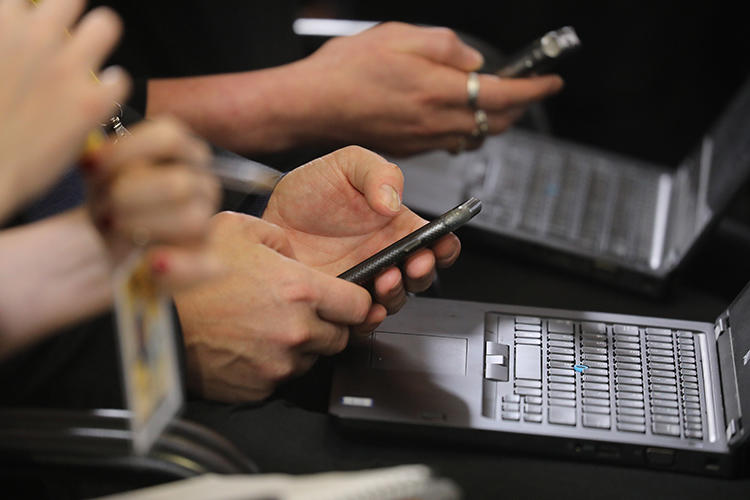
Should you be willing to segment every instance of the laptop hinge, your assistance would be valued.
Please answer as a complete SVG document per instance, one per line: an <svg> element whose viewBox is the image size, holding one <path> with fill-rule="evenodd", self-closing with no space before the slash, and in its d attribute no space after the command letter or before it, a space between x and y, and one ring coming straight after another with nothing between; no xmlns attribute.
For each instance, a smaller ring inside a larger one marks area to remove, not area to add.
<svg viewBox="0 0 750 500"><path fill-rule="evenodd" d="M738 388L733 354L732 335L728 310L718 318L714 324L714 332L719 362L719 368L721 379L722 403L726 425L725 431L727 441L730 445L740 437L742 428L741 408L738 396Z"/></svg>

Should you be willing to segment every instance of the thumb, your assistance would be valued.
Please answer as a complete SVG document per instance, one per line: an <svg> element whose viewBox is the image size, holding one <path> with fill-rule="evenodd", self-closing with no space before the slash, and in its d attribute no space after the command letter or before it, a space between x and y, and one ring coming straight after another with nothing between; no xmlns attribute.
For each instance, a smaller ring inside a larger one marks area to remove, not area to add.
<svg viewBox="0 0 750 500"><path fill-rule="evenodd" d="M392 217L401 211L404 180L403 175L398 166L386 160L381 156L363 148L351 146L340 151L345 154L346 161L341 162L343 172L353 187L363 194L369 206L376 212L385 216Z"/></svg>

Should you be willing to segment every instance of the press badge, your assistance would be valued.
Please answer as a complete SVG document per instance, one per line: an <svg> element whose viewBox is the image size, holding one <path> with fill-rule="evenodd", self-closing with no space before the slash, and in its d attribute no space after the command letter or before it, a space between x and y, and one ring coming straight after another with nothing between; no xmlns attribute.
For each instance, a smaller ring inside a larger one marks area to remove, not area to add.
<svg viewBox="0 0 750 500"><path fill-rule="evenodd" d="M131 428L133 435L133 448L136 454L146 454L156 440L180 409L183 397L179 372L171 307L168 297L158 290L152 278L151 271L142 251L135 251L119 266L114 275L114 295L121 359L121 365L127 404L131 414Z"/></svg>

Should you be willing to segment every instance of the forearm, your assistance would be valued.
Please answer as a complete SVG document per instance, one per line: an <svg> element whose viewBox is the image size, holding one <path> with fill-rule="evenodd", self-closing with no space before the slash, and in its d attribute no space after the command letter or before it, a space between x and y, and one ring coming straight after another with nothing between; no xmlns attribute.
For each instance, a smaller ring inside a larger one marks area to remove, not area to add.
<svg viewBox="0 0 750 500"><path fill-rule="evenodd" d="M189 124L194 131L215 144L240 153L270 153L315 142L325 138L326 130L321 124L320 101L311 95L318 92L309 82L309 75L305 75L304 62L298 62L275 68L238 73L193 77L149 80L148 85L146 115L170 114L176 116Z"/></svg>
<svg viewBox="0 0 750 500"><path fill-rule="evenodd" d="M103 242L83 209L77 209L40 222L4 231L0 235L0 357L35 341L57 329L104 310L111 302L111 273L109 257Z"/></svg>

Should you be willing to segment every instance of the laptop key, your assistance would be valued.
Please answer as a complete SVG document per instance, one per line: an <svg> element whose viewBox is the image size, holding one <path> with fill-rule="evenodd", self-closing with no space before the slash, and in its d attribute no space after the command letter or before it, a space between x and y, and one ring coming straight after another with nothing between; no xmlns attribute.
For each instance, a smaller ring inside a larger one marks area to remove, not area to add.
<svg viewBox="0 0 750 500"><path fill-rule="evenodd" d="M616 346L618 348L627 349L640 350L640 344L638 343L617 341Z"/></svg>
<svg viewBox="0 0 750 500"><path fill-rule="evenodd" d="M654 434L676 436L680 436L680 426L675 424L664 423L656 422L652 422L652 431Z"/></svg>
<svg viewBox="0 0 750 500"><path fill-rule="evenodd" d="M652 422L661 422L668 423L679 424L680 421L678 416L659 414L652 415Z"/></svg>
<svg viewBox="0 0 750 500"><path fill-rule="evenodd" d="M530 396L526 396L524 399L526 403L530 404L541 405L542 403L542 397Z"/></svg>
<svg viewBox="0 0 750 500"><path fill-rule="evenodd" d="M575 392L567 392L552 390L550 390L548 394L550 398L571 399L575 400L576 396Z"/></svg>
<svg viewBox="0 0 750 500"><path fill-rule="evenodd" d="M604 323L582 322L581 327L582 332L597 333L606 333L606 327Z"/></svg>
<svg viewBox="0 0 750 500"><path fill-rule="evenodd" d="M679 410L676 408L671 408L660 406L652 406L652 413L655 415L664 415L679 416Z"/></svg>
<svg viewBox="0 0 750 500"><path fill-rule="evenodd" d="M616 372L617 376L621 376L634 377L640 378L643 374L639 371L631 370L625 370L617 369Z"/></svg>
<svg viewBox="0 0 750 500"><path fill-rule="evenodd" d="M541 334L542 333L538 332L518 331L514 334L516 338L524 338L537 339L541 339Z"/></svg>
<svg viewBox="0 0 750 500"><path fill-rule="evenodd" d="M702 432L698 431L688 430L685 431L685 436L692 439L702 439L703 437Z"/></svg>
<svg viewBox="0 0 750 500"><path fill-rule="evenodd" d="M615 386L616 393L617 392L643 393L643 389L641 385L621 384L617 383Z"/></svg>
<svg viewBox="0 0 750 500"><path fill-rule="evenodd" d="M621 399L638 400L642 401L643 399L643 394L641 393L627 392L617 392L616 394L616 398Z"/></svg>
<svg viewBox="0 0 750 500"><path fill-rule="evenodd" d="M616 376L615 379L616 384L624 384L637 386L642 387L643 382L641 378L637 377L632 377Z"/></svg>
<svg viewBox="0 0 750 500"><path fill-rule="evenodd" d="M670 343L653 341L651 340L647 340L647 347L650 349L663 349L671 352L672 348L672 344Z"/></svg>
<svg viewBox="0 0 750 500"><path fill-rule="evenodd" d="M619 356L623 356L638 357L641 355L641 351L638 349L632 349L620 348L619 346L615 348L614 352L616 357Z"/></svg>
<svg viewBox="0 0 750 500"><path fill-rule="evenodd" d="M670 400L677 401L677 394L675 393L661 392L656 392L656 391L651 393L653 399L656 400Z"/></svg>
<svg viewBox="0 0 750 500"><path fill-rule="evenodd" d="M652 406L657 407L678 408L679 405L677 401L657 400L653 400L652 402Z"/></svg>
<svg viewBox="0 0 750 500"><path fill-rule="evenodd" d="M591 375L608 377L610 372L609 370L597 368L592 368L590 367L583 372L586 376L591 376Z"/></svg>
<svg viewBox="0 0 750 500"><path fill-rule="evenodd" d="M574 350L572 347L568 348L558 347L549 347L548 350L551 353L567 355L574 355Z"/></svg>
<svg viewBox="0 0 750 500"><path fill-rule="evenodd" d="M502 411L516 411L516 412L520 411L520 403L502 403L501 408Z"/></svg>
<svg viewBox="0 0 750 500"><path fill-rule="evenodd" d="M542 388L542 382L540 381L524 380L515 380L513 384L517 387Z"/></svg>
<svg viewBox="0 0 750 500"><path fill-rule="evenodd" d="M516 324L515 326L515 330L517 334L521 333L522 332L541 332L541 326L537 325L520 324Z"/></svg>
<svg viewBox="0 0 750 500"><path fill-rule="evenodd" d="M650 381L655 384L659 384L676 385L676 379L672 377L652 377L651 376Z"/></svg>
<svg viewBox="0 0 750 500"><path fill-rule="evenodd" d="M515 348L515 373L516 379L524 379L541 380L541 349L535 346L517 345Z"/></svg>
<svg viewBox="0 0 750 500"><path fill-rule="evenodd" d="M670 371L662 370L650 370L649 373L651 376L655 376L674 377L674 370Z"/></svg>
<svg viewBox="0 0 750 500"><path fill-rule="evenodd" d="M515 319L516 323L535 325L541 325L541 319L536 317L524 316L516 316Z"/></svg>
<svg viewBox="0 0 750 500"><path fill-rule="evenodd" d="M609 368L609 364L605 361L599 361L587 360L585 364L590 368L602 369L606 369ZM607 370L607 373L609 373L609 370Z"/></svg>
<svg viewBox="0 0 750 500"><path fill-rule="evenodd" d="M604 406L594 405L588 406L584 404L581 410L585 413L592 413L603 414L610 415L610 406Z"/></svg>
<svg viewBox="0 0 750 500"><path fill-rule="evenodd" d="M549 375L548 378L548 382L553 383L574 383L574 380L573 375L569 375L567 374L565 375Z"/></svg>
<svg viewBox="0 0 750 500"><path fill-rule="evenodd" d="M571 321L561 320L548 320L548 332L565 333L573 333L573 324Z"/></svg>
<svg viewBox="0 0 750 500"><path fill-rule="evenodd" d="M652 391L665 392L676 393L677 391L677 387L673 385L657 384L651 384L650 388L651 388Z"/></svg>
<svg viewBox="0 0 750 500"><path fill-rule="evenodd" d="M671 363L675 362L673 357L663 356L649 356L649 361L656 363Z"/></svg>
<svg viewBox="0 0 750 500"><path fill-rule="evenodd" d="M525 404L524 407L524 413L535 414L541 414L542 412L542 406L540 405L535 405Z"/></svg>
<svg viewBox="0 0 750 500"><path fill-rule="evenodd" d="M617 413L623 415L640 416L645 418L645 409L641 408L619 407L617 409Z"/></svg>
<svg viewBox="0 0 750 500"><path fill-rule="evenodd" d="M575 358L571 355L555 354L550 354L548 358L552 361L561 361L568 362L572 363L573 362Z"/></svg>
<svg viewBox="0 0 750 500"><path fill-rule="evenodd" d="M686 428L690 430L702 430L702 424L699 422L689 422L686 424Z"/></svg>
<svg viewBox="0 0 750 500"><path fill-rule="evenodd" d="M560 391L575 392L575 383L565 383L553 382L548 384L549 390L554 391Z"/></svg>
<svg viewBox="0 0 750 500"><path fill-rule="evenodd" d="M618 423L620 422L624 423L645 424L645 416L633 415L618 414L616 418Z"/></svg>
<svg viewBox="0 0 750 500"><path fill-rule="evenodd" d="M526 422L537 423L541 423L543 418L541 414L524 414L524 421Z"/></svg>
<svg viewBox="0 0 750 500"><path fill-rule="evenodd" d="M570 368L550 368L548 371L549 376L554 376L569 377L571 378L575 376L575 371ZM585 370L588 372L589 370Z"/></svg>
<svg viewBox="0 0 750 500"><path fill-rule="evenodd" d="M566 368L572 370L573 366L573 362L558 361L552 360L547 364L552 368Z"/></svg>
<svg viewBox="0 0 750 500"><path fill-rule="evenodd" d="M542 344L542 340L540 339L522 338L516 338L514 341L516 344L541 346Z"/></svg>
<svg viewBox="0 0 750 500"><path fill-rule="evenodd" d="M657 356L669 356L673 354L671 350L663 349L656 349L648 348L646 352L650 355Z"/></svg>
<svg viewBox="0 0 750 500"><path fill-rule="evenodd" d="M619 370L630 370L635 371L639 373L641 373L641 367L640 363L634 363L616 362L616 369Z"/></svg>
<svg viewBox="0 0 750 500"><path fill-rule="evenodd" d="M582 385L584 390L607 391L609 390L609 384L607 383L594 383L584 380L584 381Z"/></svg>
<svg viewBox="0 0 750 500"><path fill-rule="evenodd" d="M608 356L606 355L583 353L582 353L581 357L583 362L594 361L602 362L606 362L608 360Z"/></svg>
<svg viewBox="0 0 750 500"><path fill-rule="evenodd" d="M503 411L501 414L502 419L505 420L509 420L516 421L520 420L520 412L514 411Z"/></svg>
<svg viewBox="0 0 750 500"><path fill-rule="evenodd" d="M584 397L583 399L582 397L582 404L585 406L589 406L593 405L598 406L604 406L609 407L610 404L609 399L591 398Z"/></svg>
<svg viewBox="0 0 750 500"><path fill-rule="evenodd" d="M570 349L574 349L574 342L572 341L548 340L548 346L550 347L554 347Z"/></svg>
<svg viewBox="0 0 750 500"><path fill-rule="evenodd" d="M610 429L611 423L609 415L586 413L583 416L583 420L582 422L584 427Z"/></svg>
<svg viewBox="0 0 750 500"><path fill-rule="evenodd" d="M549 406L556 406L575 407L577 402L573 399L566 399L554 398L550 397L548 401Z"/></svg>
<svg viewBox="0 0 750 500"><path fill-rule="evenodd" d="M646 428L645 425L630 423L618 422L616 426L617 430L621 431L630 432L645 433Z"/></svg>
<svg viewBox="0 0 750 500"><path fill-rule="evenodd" d="M670 336L671 338L671 330L662 328L649 327L647 328L646 329L646 333L650 335L666 336Z"/></svg>
<svg viewBox="0 0 750 500"><path fill-rule="evenodd" d="M624 408L644 408L644 402L641 400L635 400L619 399L619 397L616 401L616 406Z"/></svg>
<svg viewBox="0 0 750 500"><path fill-rule="evenodd" d="M573 426L576 426L576 415L575 408L571 408L558 406L552 406L548 408L548 423Z"/></svg>
<svg viewBox="0 0 750 500"><path fill-rule="evenodd" d="M615 361L618 365L619 367L620 363L631 363L640 365L641 360L639 356L635 356L615 355Z"/></svg>
<svg viewBox="0 0 750 500"><path fill-rule="evenodd" d="M634 325L621 325L617 324L613 326L613 332L616 334L623 334L638 335L639 331L638 327Z"/></svg>
<svg viewBox="0 0 750 500"><path fill-rule="evenodd" d="M588 398L595 398L609 400L609 392L600 391L592 390L588 390L584 389L583 392L583 397Z"/></svg>
<svg viewBox="0 0 750 500"><path fill-rule="evenodd" d="M521 397L519 395L513 394L507 394L502 396L502 402L511 402L518 403L521 401Z"/></svg>
<svg viewBox="0 0 750 500"><path fill-rule="evenodd" d="M542 395L542 391L541 389L521 387L517 387L514 389L514 393L519 395L528 396L528 395L533 396L540 396Z"/></svg>
<svg viewBox="0 0 750 500"><path fill-rule="evenodd" d="M602 348L606 349L608 347L608 343L606 341L590 340L584 338L583 342L582 340L582 345L585 347L591 347Z"/></svg>
<svg viewBox="0 0 750 500"><path fill-rule="evenodd" d="M582 375L583 380L584 382L605 383L605 384L609 382L609 377L607 376L595 375L590 373L590 370L585 370Z"/></svg>
<svg viewBox="0 0 750 500"><path fill-rule="evenodd" d="M549 334L548 335L548 340L562 341L567 342L573 342L574 337L571 333L570 335L566 334L561 334L551 333Z"/></svg>
<svg viewBox="0 0 750 500"><path fill-rule="evenodd" d="M590 354L602 354L606 355L607 354L607 350L606 348L596 347L586 346L584 345L581 350L583 353Z"/></svg>

